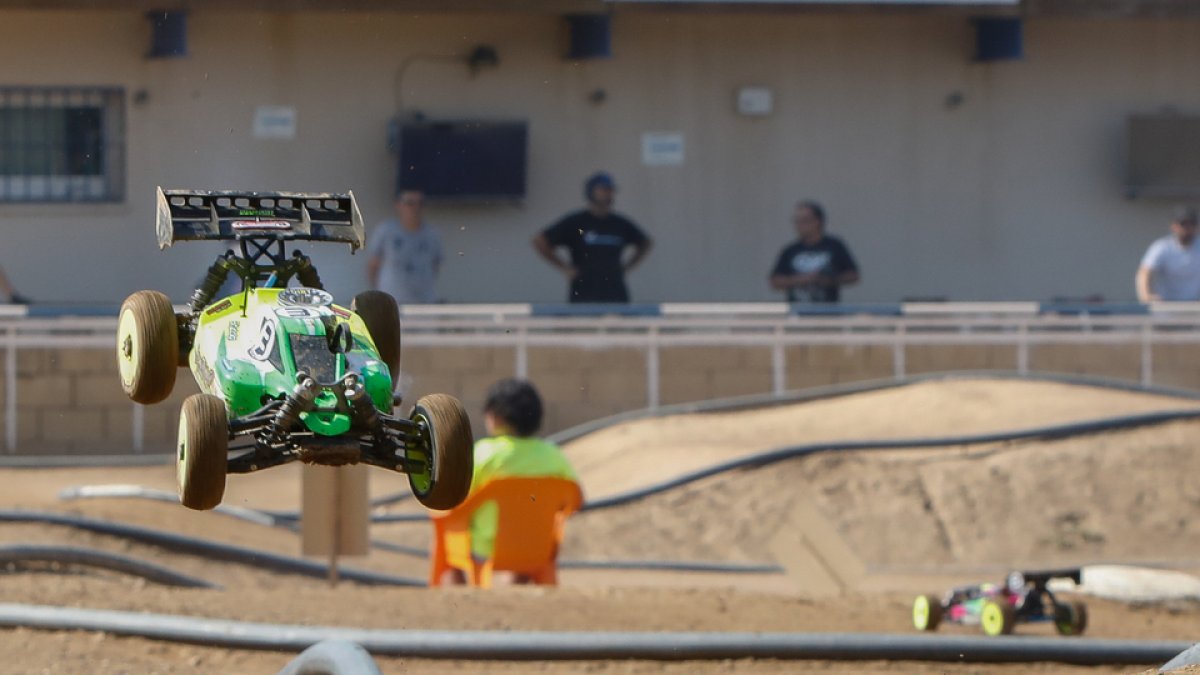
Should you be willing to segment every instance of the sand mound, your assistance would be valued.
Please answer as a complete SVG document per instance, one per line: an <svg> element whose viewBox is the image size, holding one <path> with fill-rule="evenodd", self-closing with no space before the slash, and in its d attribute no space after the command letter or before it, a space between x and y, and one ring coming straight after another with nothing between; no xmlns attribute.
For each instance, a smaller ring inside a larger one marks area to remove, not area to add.
<svg viewBox="0 0 1200 675"><path fill-rule="evenodd" d="M620 424L583 437L567 445L565 449L580 474L587 496L593 499L655 483L680 474L771 449L823 441L926 437L996 432L1097 419L1102 417L1199 407L1195 400L1120 390L1041 381L1002 379L947 379L822 400L741 412L679 415Z"/></svg>

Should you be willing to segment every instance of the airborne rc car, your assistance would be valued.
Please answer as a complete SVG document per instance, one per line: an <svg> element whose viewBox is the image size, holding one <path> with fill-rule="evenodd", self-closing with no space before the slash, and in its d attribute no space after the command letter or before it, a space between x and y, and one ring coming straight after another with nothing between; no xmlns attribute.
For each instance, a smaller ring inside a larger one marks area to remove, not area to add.
<svg viewBox="0 0 1200 675"><path fill-rule="evenodd" d="M1060 635L1081 635L1087 627L1087 612L1085 603L1060 599L1046 586L1050 580L1058 578L1072 579L1076 584L1081 583L1081 569L1074 568L1042 571L1014 571L1009 573L1004 584L987 583L961 586L951 589L940 600L930 595L920 595L914 601L912 611L914 627L922 631L935 631L942 622L971 626L976 625L987 635L992 636L1011 634L1018 623L1053 622Z"/></svg>
<svg viewBox="0 0 1200 675"><path fill-rule="evenodd" d="M123 389L135 403L155 404L170 396L178 367L190 367L202 393L187 397L181 408L176 452L179 496L184 507L209 510L222 502L228 473L247 473L294 461L333 466L364 463L406 473L415 497L428 508L451 509L469 493L473 466L471 425L462 404L452 396L434 393L419 399L408 417L394 416L393 384L400 362L400 326L398 305L390 295L375 290L358 294L349 308L335 304L309 258L298 251L286 256L285 244L298 241L346 243L352 252L364 244L363 222L353 194L166 190L158 188L156 227L160 249L185 240L231 241L231 248L213 263L185 311L177 314L166 294L142 290L126 298L119 315L117 353ZM242 290L220 298L217 293L230 274L242 282Z"/></svg>

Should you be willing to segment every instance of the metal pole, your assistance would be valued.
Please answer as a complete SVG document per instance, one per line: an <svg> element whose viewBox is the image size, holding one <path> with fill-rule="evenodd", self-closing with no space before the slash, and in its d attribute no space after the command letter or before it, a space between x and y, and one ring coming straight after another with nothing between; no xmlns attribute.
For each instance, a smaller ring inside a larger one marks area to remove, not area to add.
<svg viewBox="0 0 1200 675"><path fill-rule="evenodd" d="M1141 333L1141 384L1147 387L1151 386L1153 378L1153 368L1152 345L1151 337L1152 335L1150 324L1148 322L1143 325Z"/></svg>
<svg viewBox="0 0 1200 675"><path fill-rule="evenodd" d="M774 332L775 340L772 346L772 363L773 393L776 395L782 395L786 389L786 356L783 341L783 325L776 327Z"/></svg>
<svg viewBox="0 0 1200 675"><path fill-rule="evenodd" d="M341 487L342 477L342 467L336 467L332 470L335 472L333 483L333 504L332 533L328 569L328 580L331 587L336 587L339 581L338 558L342 544L341 540L342 502L342 491Z"/></svg>
<svg viewBox="0 0 1200 675"><path fill-rule="evenodd" d="M1024 375L1028 374L1029 366L1029 339L1028 324L1021 323L1018 330L1017 353L1017 370L1019 374Z"/></svg>
<svg viewBox="0 0 1200 675"><path fill-rule="evenodd" d="M647 349L646 377L647 381L647 407L652 410L658 408L660 404L659 354L658 335L658 327L651 327L648 335L649 341Z"/></svg>
<svg viewBox="0 0 1200 675"><path fill-rule="evenodd" d="M6 449L9 454L15 453L17 448L18 432L17 409L17 357L16 328L13 324L6 328L7 332L5 385Z"/></svg>
<svg viewBox="0 0 1200 675"><path fill-rule="evenodd" d="M132 437L133 449L135 453L142 453L144 449L144 424L145 410L142 404L133 404L132 419Z"/></svg>
<svg viewBox="0 0 1200 675"><path fill-rule="evenodd" d="M520 379L528 379L528 354L527 329L523 327L518 330L518 334L515 355L515 376Z"/></svg>

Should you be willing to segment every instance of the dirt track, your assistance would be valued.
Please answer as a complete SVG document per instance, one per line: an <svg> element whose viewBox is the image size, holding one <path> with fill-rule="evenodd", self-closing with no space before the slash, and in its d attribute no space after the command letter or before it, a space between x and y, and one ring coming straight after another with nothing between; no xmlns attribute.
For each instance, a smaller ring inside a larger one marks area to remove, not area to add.
<svg viewBox="0 0 1200 675"><path fill-rule="evenodd" d="M0 523L0 542L65 542L123 552L217 581L225 591L169 590L108 572L26 570L0 574L0 601L137 610L285 623L393 628L490 628L516 630L702 630L907 632L910 595L989 576L1006 567L1150 559L1193 570L1200 565L1200 484L1200 461L1193 449L1200 422L1179 423L1049 443L821 456L718 476L623 507L581 514L570 523L564 559L664 558L779 563L786 575L732 575L567 570L558 589L506 589L490 592L365 588L261 572L241 565L215 563L59 527ZM929 436L1026 427L1144 411L1195 407L1191 401L1041 383L956 380L765 411L641 422L588 437L569 447L590 496L608 494L741 453L819 439ZM75 512L295 555L298 541L289 533L168 504L129 500L57 501L57 490L77 484L130 483L173 490L173 467L127 469L0 470L0 506ZM133 638L0 630L0 672L268 673L277 671L291 655L178 646ZM929 664L738 662L661 664L641 662L485 664L380 659L384 672L766 672L887 670L901 672L1070 672L1061 665L990 667ZM1200 640L1200 607L1133 607L1092 599L1092 636ZM231 479L226 503L263 508L296 508L299 472L287 467ZM423 578L425 561L407 556L375 552L348 565ZM427 525L375 526L373 537L425 547ZM372 494L388 494L404 489L403 477L372 471ZM1023 634L1044 634L1046 626L1020 627ZM1088 672L1136 672L1129 666Z"/></svg>

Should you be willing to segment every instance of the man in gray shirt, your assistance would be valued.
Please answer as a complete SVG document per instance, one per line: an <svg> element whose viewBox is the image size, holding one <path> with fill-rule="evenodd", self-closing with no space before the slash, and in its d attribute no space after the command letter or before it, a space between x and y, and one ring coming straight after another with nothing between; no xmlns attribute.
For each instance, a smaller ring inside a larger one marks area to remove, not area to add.
<svg viewBox="0 0 1200 675"><path fill-rule="evenodd" d="M427 304L437 302L436 281L443 255L441 241L437 231L423 221L423 192L415 189L404 189L398 194L394 204L397 217L383 221L372 232L367 243L369 281L372 288L389 293L401 304Z"/></svg>
<svg viewBox="0 0 1200 675"><path fill-rule="evenodd" d="M1145 303L1156 301L1200 301L1200 238L1196 237L1200 216L1195 207L1188 206L1179 208L1171 223L1171 234L1154 241L1144 255L1135 277L1135 285L1139 301Z"/></svg>

